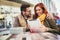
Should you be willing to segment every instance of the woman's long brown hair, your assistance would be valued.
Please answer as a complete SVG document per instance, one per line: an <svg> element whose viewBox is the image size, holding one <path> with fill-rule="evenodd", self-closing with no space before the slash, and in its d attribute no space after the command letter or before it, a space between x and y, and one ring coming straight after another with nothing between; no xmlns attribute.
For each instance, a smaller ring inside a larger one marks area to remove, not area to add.
<svg viewBox="0 0 60 40"><path fill-rule="evenodd" d="M47 14L48 12L44 4L42 3L37 3L39 4L35 5L34 9L35 15L34 19L35 18L39 17L38 16L36 12L36 8L38 5L41 9L42 7L43 13Z"/></svg>

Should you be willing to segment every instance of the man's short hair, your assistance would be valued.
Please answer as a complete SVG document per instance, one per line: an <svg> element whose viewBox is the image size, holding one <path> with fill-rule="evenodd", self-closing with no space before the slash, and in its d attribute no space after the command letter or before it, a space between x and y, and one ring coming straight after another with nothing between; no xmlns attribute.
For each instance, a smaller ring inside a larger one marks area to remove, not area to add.
<svg viewBox="0 0 60 40"><path fill-rule="evenodd" d="M22 4L21 7L21 11L26 11L26 7L27 8L31 6L28 4Z"/></svg>

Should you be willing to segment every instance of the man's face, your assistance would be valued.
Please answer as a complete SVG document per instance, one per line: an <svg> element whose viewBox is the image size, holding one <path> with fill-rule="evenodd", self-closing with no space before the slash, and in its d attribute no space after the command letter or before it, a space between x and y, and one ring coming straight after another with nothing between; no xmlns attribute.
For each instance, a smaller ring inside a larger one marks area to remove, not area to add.
<svg viewBox="0 0 60 40"><path fill-rule="evenodd" d="M29 6L27 9L26 7L25 15L28 16L31 14L31 8Z"/></svg>

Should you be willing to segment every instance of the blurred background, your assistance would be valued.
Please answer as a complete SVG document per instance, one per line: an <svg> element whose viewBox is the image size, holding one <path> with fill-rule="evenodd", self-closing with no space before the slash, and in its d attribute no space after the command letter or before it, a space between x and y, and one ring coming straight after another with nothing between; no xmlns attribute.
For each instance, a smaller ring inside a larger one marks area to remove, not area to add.
<svg viewBox="0 0 60 40"><path fill-rule="evenodd" d="M31 8L32 12L31 10L32 14L34 14L34 8L33 10L34 6L35 4L36 6L36 4L41 2L45 4L49 13L56 15L58 15L60 18L59 14L60 16L60 12L58 11L60 11L60 7L59 4L60 0L27 0L29 1L25 0L0 0L0 28L7 27L8 28L13 27L13 25L12 25L14 21L14 18L18 15L20 14L20 6L23 4L28 4L26 3L30 4L32 9ZM4 27L2 27L2 26L3 26Z"/></svg>

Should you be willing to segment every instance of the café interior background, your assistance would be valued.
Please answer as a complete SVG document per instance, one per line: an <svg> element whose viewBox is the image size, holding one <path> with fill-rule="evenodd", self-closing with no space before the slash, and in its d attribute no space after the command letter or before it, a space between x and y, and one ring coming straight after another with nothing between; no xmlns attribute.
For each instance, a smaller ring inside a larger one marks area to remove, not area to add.
<svg viewBox="0 0 60 40"><path fill-rule="evenodd" d="M53 0L27 0L29 1L25 0L0 0L0 20L1 18L0 23L0 27L2 25L7 27L8 28L13 27L14 18L18 15L20 14L20 8L21 4L25 4L29 3L30 4L32 9L31 8L32 12L31 10L32 14L34 14L34 10L33 9L34 5L40 2L44 3L45 4L47 8L49 13L56 13L54 14L58 13L57 10L55 3Z"/></svg>

